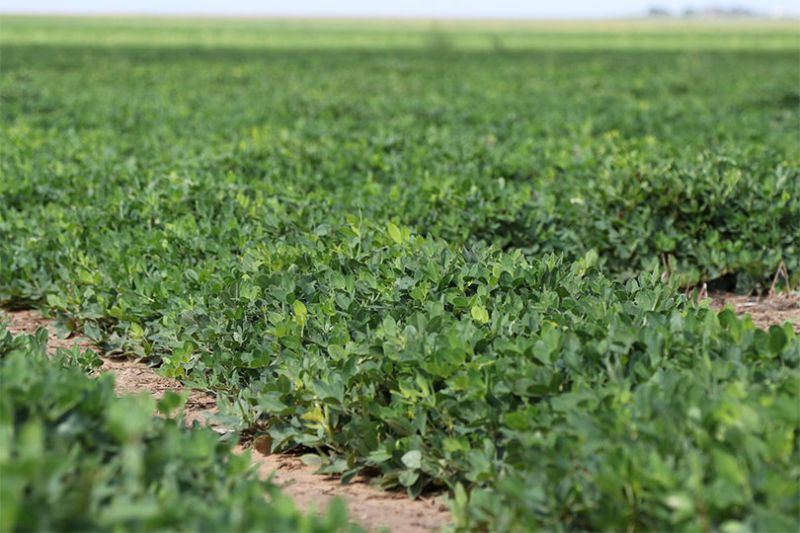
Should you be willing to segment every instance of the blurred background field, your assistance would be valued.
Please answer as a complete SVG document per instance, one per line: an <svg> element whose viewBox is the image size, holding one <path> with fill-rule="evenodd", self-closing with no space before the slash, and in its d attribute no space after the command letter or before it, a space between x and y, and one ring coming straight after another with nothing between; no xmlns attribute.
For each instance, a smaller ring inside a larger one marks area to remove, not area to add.
<svg viewBox="0 0 800 533"><path fill-rule="evenodd" d="M110 15L96 18L3 16L0 43L5 44L180 46L289 49L342 48L383 49L411 49L447 47L466 50L586 49L707 50L796 50L800 44L800 30L796 19L780 19L686 20L682 19L576 20L468 20L326 19L258 18L123 17Z"/></svg>

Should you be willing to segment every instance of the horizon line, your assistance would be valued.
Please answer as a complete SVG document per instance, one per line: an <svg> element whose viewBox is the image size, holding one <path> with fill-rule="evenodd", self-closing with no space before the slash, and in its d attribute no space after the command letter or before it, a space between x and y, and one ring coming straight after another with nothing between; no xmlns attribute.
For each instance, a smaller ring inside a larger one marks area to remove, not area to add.
<svg viewBox="0 0 800 533"><path fill-rule="evenodd" d="M618 14L587 16L576 15L550 16L481 15L429 14L409 15L403 14L297 14L184 12L121 12L105 11L66 12L46 11L8 11L0 8L0 16L87 18L186 18L242 20L306 20L359 21L363 20L412 22L427 21L507 22L558 21L655 21L659 22L674 21L701 21L706 22L784 20L800 20L800 12L791 12L771 14L767 13L757 13L747 16L705 16L701 14L690 16L679 14L660 16L655 16L644 14L632 14L624 15Z"/></svg>

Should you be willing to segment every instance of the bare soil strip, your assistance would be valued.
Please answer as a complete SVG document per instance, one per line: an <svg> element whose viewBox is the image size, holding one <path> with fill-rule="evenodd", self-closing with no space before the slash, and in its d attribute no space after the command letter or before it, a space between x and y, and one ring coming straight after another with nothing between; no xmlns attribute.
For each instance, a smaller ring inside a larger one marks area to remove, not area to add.
<svg viewBox="0 0 800 533"><path fill-rule="evenodd" d="M347 485L342 485L337 477L313 474L315 469L307 466L296 456L285 454L264 455L254 447L251 453L252 463L257 466L260 477L265 479L274 473L273 481L304 510L312 506L318 510L324 510L332 498L338 496L345 500L353 520L371 530L387 527L392 533L418 533L432 531L450 522L450 515L446 505L429 496L411 500L403 493L376 490L370 486L367 478L356 478ZM104 363L98 372L113 372L116 376L116 390L118 394L146 391L158 399L167 391L182 392L187 389L178 381L161 377L143 363L123 358L109 358L99 354ZM15 334L22 333L33 334L40 326L48 329L48 345L53 354L59 348L71 350L77 340L81 349L91 348L98 351L87 339L60 339L55 333L53 321L29 310L19 311L0 311L8 315L9 322L8 329ZM191 390L185 406L186 423L196 420L203 422L217 410L214 397L200 391ZM244 453L245 447L240 445L234 450Z"/></svg>
<svg viewBox="0 0 800 533"><path fill-rule="evenodd" d="M776 295L754 296L742 296L725 293L713 293L708 296L712 299L710 306L719 311L730 303L739 318L748 312L757 328L767 329L772 325L780 325L787 321L795 320L792 324L795 332L800 334L800 303L797 297L789 293L783 293Z"/></svg>

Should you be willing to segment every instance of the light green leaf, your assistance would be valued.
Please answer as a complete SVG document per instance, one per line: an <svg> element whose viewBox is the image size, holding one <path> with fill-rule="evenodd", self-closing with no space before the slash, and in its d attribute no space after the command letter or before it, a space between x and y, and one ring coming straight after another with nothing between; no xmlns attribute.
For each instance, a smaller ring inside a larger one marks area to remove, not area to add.
<svg viewBox="0 0 800 533"><path fill-rule="evenodd" d="M388 233L390 237L395 243L399 244L403 242L402 234L399 228L393 223L388 223Z"/></svg>
<svg viewBox="0 0 800 533"><path fill-rule="evenodd" d="M408 468L420 468L421 464L421 458L422 456L420 450L412 450L403 455L402 460L403 464Z"/></svg>
<svg viewBox="0 0 800 533"><path fill-rule="evenodd" d="M489 323L489 315L487 310L482 306L477 305L472 307L471 311L471 315L474 320L482 324Z"/></svg>

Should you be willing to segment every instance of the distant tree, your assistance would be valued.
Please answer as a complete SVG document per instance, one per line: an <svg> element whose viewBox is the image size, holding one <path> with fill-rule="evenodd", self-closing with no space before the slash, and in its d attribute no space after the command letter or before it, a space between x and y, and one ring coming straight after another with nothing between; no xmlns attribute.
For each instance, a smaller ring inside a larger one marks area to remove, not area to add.
<svg viewBox="0 0 800 533"><path fill-rule="evenodd" d="M670 17L671 15L670 11L662 7L654 6L649 9L647 13L647 17Z"/></svg>
<svg viewBox="0 0 800 533"><path fill-rule="evenodd" d="M729 8L713 7L709 7L702 9L697 9L688 7L682 12L682 17L687 18L693 18L697 17L704 18L722 18L731 17L735 18L750 17L755 17L762 16L757 12L749 8L743 7L733 7Z"/></svg>
<svg viewBox="0 0 800 533"><path fill-rule="evenodd" d="M758 13L751 9L743 7L735 7L729 10L729 14L734 16L741 17L749 17L758 16Z"/></svg>

